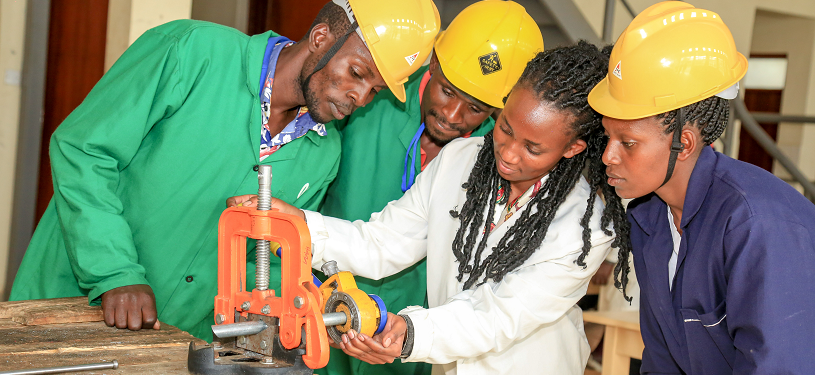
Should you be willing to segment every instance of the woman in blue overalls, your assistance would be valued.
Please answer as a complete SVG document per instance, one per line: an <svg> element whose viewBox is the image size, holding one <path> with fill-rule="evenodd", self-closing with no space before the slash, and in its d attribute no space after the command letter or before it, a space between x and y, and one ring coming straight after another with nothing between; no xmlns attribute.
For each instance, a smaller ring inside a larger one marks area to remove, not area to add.
<svg viewBox="0 0 815 375"><path fill-rule="evenodd" d="M815 206L787 184L766 171L718 153L708 146L723 133L729 114L728 100L738 95L738 82L748 69L745 57L736 51L732 35L716 13L681 2L669 1L653 5L637 16L619 38L612 53L607 77L593 89L588 99L593 108L605 116L603 122L609 141L603 158L609 182L622 198L636 198L628 207L634 263L641 288L641 328L644 345L642 374L813 374L812 354L815 350L815 278Z"/></svg>

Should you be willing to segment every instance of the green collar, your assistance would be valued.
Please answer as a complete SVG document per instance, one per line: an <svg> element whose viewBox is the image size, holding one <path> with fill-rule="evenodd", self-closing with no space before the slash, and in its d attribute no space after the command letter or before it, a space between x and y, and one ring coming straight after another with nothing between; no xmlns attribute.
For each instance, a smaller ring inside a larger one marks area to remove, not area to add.
<svg viewBox="0 0 815 375"><path fill-rule="evenodd" d="M400 141L407 150L414 136L421 124L421 105L419 95L419 89L422 77L429 68L428 66L423 66L410 76L405 88L406 92L406 101L404 104L394 97L392 98L396 107L405 112L409 117L398 137ZM390 92L389 95L393 96Z"/></svg>

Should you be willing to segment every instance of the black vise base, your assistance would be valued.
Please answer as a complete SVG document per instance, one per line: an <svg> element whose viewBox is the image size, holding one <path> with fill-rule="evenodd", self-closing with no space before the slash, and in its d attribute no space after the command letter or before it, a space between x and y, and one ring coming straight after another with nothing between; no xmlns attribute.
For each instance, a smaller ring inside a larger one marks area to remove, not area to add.
<svg viewBox="0 0 815 375"><path fill-rule="evenodd" d="M197 345L192 341L189 346L188 363L188 369L191 374L202 375L313 375L313 370L307 367L302 360L303 350L298 348L292 350L293 361L284 361L270 362L270 358L258 354L241 348L237 348L234 344L219 345L217 350L214 345ZM280 345L279 341L275 340L275 345Z"/></svg>

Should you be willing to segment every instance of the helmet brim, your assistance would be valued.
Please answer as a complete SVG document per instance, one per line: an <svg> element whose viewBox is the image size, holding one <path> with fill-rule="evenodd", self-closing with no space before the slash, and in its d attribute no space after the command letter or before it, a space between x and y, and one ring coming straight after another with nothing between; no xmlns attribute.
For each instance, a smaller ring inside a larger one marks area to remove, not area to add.
<svg viewBox="0 0 815 375"><path fill-rule="evenodd" d="M375 49L368 47L368 50L372 57L374 61L376 67L380 75L383 79L388 87L397 99L404 103L406 100L406 92L404 88L404 82L399 82L390 74L388 74L386 68L383 63L381 59L378 55ZM367 42L365 46L368 46ZM416 63L421 63L417 61Z"/></svg>
<svg viewBox="0 0 815 375"><path fill-rule="evenodd" d="M385 80L388 87L396 98L402 103L406 102L406 92L403 84L391 81L387 78L383 77Z"/></svg>
<svg viewBox="0 0 815 375"><path fill-rule="evenodd" d="M609 86L609 77L608 75L592 89L588 96L588 101L591 107L603 116L624 120L631 120L645 118L680 108L695 103L713 96L727 89L741 80L746 73L747 69L747 60L740 52L737 56L737 61L736 65L733 69L736 73L733 79L718 86L717 89L706 92L701 95L672 103L666 105L658 106L654 104L646 105L640 105L628 103L618 100L611 94Z"/></svg>

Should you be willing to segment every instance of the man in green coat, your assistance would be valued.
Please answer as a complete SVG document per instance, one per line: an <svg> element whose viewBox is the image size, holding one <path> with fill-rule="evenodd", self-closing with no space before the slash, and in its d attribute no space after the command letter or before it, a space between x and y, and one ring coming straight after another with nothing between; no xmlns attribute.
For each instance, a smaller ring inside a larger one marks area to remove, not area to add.
<svg viewBox="0 0 815 375"><path fill-rule="evenodd" d="M106 324L124 329L159 328L159 319L206 340L212 340L213 303L217 288L217 227L226 197L258 191L256 165L273 165L272 195L299 207L316 209L337 172L341 137L333 125L322 124L344 116L369 103L378 91L389 86L394 93L404 89L400 83L419 67L403 57L415 53L428 57L438 25L438 14L430 0L410 0L393 7L374 0L328 3L321 11L307 36L297 43L269 32L251 37L228 27L190 20L175 21L150 30L136 41L94 88L83 103L62 123L51 138L50 149L55 194L34 234L13 285L11 299L16 300L88 295L89 303L102 303ZM408 39L377 32L373 26L390 22L397 16L413 16L412 25L430 37ZM279 261L272 261L270 288L279 288ZM365 44L373 35L379 39L375 46ZM364 17L354 17L354 10L365 9Z"/></svg>
<svg viewBox="0 0 815 375"><path fill-rule="evenodd" d="M505 105L503 101L529 61L543 49L543 40L537 24L518 3L488 0L476 3L464 9L438 38L429 65L413 74L406 85L407 100L403 103L387 92L375 98L371 104L343 120L335 121L342 134L342 152L338 176L331 185L321 210L323 214L348 220L368 220L372 213L381 211L389 202L400 198L413 183L415 178L449 141L459 137L481 136L492 130L494 123L490 115ZM359 287L367 293L377 294L383 299L389 311L396 312L410 305L426 305L426 267L424 260L405 271L381 280L355 278ZM430 366L426 364L396 363L374 366L347 356L338 349L332 349L330 364L324 369L316 370L317 374L430 374Z"/></svg>

